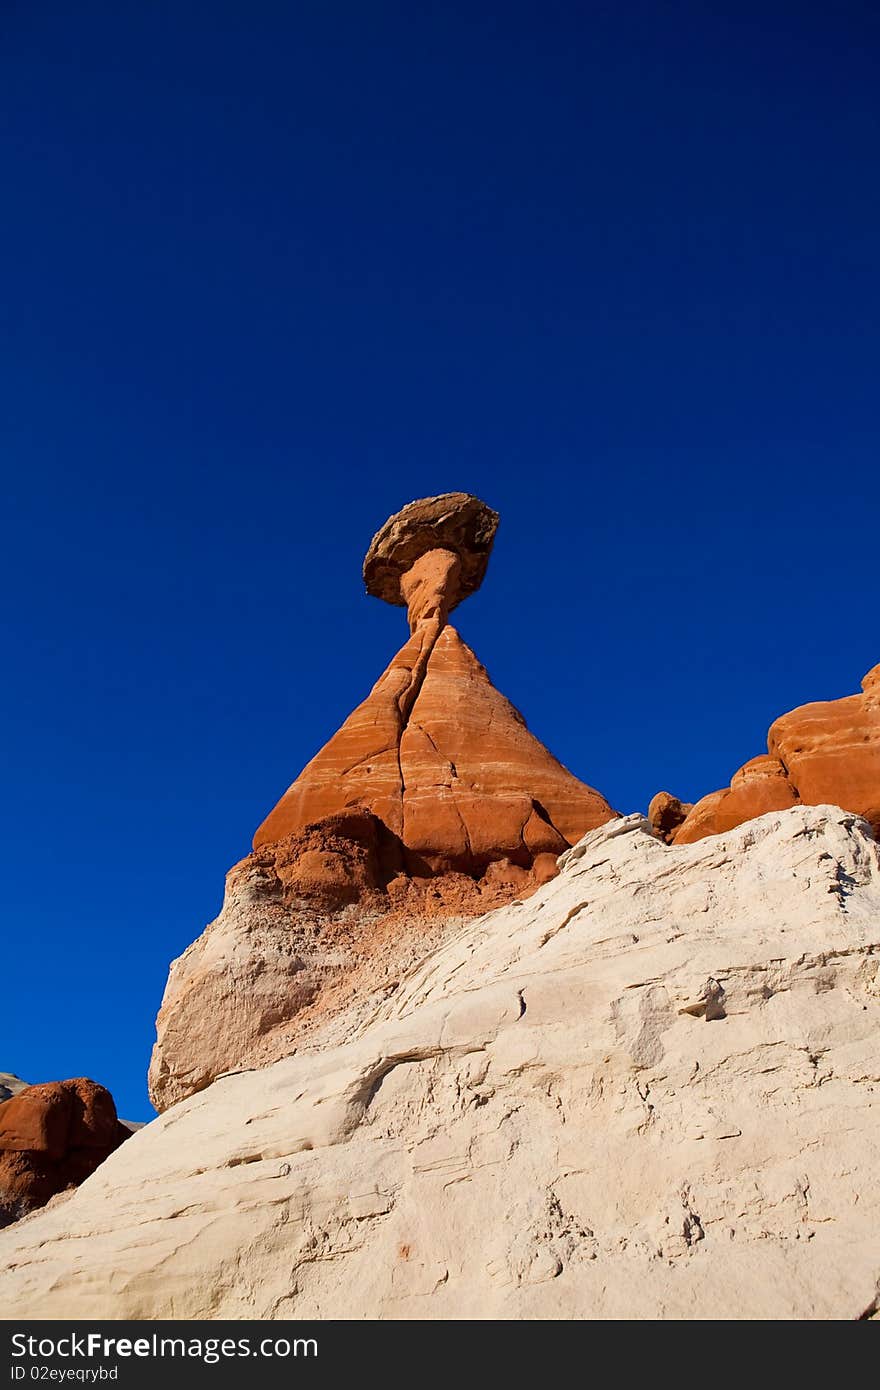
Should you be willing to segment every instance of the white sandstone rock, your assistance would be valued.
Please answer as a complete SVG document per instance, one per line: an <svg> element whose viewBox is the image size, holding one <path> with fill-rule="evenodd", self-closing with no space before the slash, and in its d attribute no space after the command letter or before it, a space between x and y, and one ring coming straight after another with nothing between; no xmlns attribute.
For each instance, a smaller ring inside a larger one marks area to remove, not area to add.
<svg viewBox="0 0 880 1390"><path fill-rule="evenodd" d="M69 1200L0 1233L0 1305L4 1318L856 1318L876 1311L880 1260L880 1111L880 851L857 817L831 807L795 807L692 845L668 848L634 815L592 832L563 857L562 874L533 897L467 924L428 957L368 1019L354 1018L349 1040L313 1046L262 1070L228 1075L166 1112L116 1151Z"/></svg>

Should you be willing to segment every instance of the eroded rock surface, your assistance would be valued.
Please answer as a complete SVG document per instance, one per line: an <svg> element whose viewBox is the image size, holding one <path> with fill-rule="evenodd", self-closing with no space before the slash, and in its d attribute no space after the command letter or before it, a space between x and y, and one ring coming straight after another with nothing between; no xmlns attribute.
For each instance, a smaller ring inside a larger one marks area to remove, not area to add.
<svg viewBox="0 0 880 1390"><path fill-rule="evenodd" d="M538 856L528 869L509 860L492 862L480 879L452 870L433 877L411 876L404 868L401 842L367 810L329 817L286 838L261 846L228 873L222 912L171 967L159 1016L149 1079L151 1099L160 1111L209 1084L218 1074L235 1068L267 1064L294 1051L296 1044L350 1005L367 1012L394 990L404 973L458 923L532 891L556 873L555 855Z"/></svg>
<svg viewBox="0 0 880 1390"><path fill-rule="evenodd" d="M391 996L266 1069L223 1077L141 1130L64 1204L0 1235L0 1306L4 1317L119 1318L507 1318L856 1319L877 1311L880 1131L877 1037L880 1018L880 849L862 820L837 808L796 806L691 845L664 845L640 816L596 828L563 857L561 874L529 898L462 925L414 965Z"/></svg>

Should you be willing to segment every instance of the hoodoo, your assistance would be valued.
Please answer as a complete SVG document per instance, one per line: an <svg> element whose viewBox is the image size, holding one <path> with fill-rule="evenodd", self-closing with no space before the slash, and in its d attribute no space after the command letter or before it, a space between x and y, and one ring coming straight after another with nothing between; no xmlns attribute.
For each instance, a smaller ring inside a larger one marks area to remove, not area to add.
<svg viewBox="0 0 880 1390"><path fill-rule="evenodd" d="M410 636L367 697L295 781L257 831L254 848L285 838L324 818L361 807L375 815L400 843L402 860L408 872L456 870L479 875L494 861L505 859L529 869L540 855L557 855L613 814L604 797L572 776L528 730L521 715L492 684L484 668L448 621L449 613L478 588L485 574L498 522L497 514L476 498L461 492L415 501L387 521L373 539L363 567L367 593L407 608Z"/></svg>
<svg viewBox="0 0 880 1390"><path fill-rule="evenodd" d="M367 696L293 783L256 832L252 854L229 872L223 912L172 966L159 1018L151 1071L151 1094L159 1110L209 1084L221 1072L286 1056L315 1025L353 1005L368 1007L394 990L401 975L453 923L524 896L556 874L558 855L616 814L601 795L569 773L528 729L522 716L492 684L485 669L449 622L449 614L481 585L488 565L499 516L480 499L459 491L412 502L388 520L371 541L363 568L366 593L407 610L410 635Z"/></svg>

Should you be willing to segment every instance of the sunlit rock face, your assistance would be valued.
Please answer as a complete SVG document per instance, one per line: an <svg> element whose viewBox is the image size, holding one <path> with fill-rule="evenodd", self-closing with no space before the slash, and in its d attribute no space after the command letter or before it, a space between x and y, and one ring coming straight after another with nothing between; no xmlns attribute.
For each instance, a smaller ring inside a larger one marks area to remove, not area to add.
<svg viewBox="0 0 880 1390"><path fill-rule="evenodd" d="M368 593L406 607L411 635L360 706L302 772L256 832L254 847L277 841L329 816L360 807L372 812L400 841L404 866L411 874L459 871L479 878L491 863L504 859L529 869L539 855L555 855L613 814L604 797L572 776L528 730L522 716L492 684L484 667L448 621L449 613L483 581L498 516L475 497L453 493L412 503L385 524L373 539L363 567Z"/></svg>
<svg viewBox="0 0 880 1390"><path fill-rule="evenodd" d="M783 810L797 804L836 804L865 818L880 835L880 664L862 680L862 693L836 700L806 704L776 719L768 733L768 754L751 759L733 776L729 788L711 793L697 802L672 834L676 843L691 843L707 835L719 833L772 810Z"/></svg>

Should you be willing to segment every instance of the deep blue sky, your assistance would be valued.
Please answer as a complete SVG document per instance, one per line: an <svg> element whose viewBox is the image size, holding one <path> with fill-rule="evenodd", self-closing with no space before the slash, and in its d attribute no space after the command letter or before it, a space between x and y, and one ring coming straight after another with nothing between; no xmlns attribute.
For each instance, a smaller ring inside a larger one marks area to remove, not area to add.
<svg viewBox="0 0 880 1390"><path fill-rule="evenodd" d="M219 909L224 875L278 795L368 689L406 633L403 614L363 596L359 564L374 529L407 499L453 488L478 492L503 518L486 585L456 619L494 679L561 759L623 810L642 809L659 787L696 799L762 749L771 718L800 702L850 693L880 656L877 616L880 14L872 4L478 3L7 3L0 6L3 175L2 412L4 600L2 899L4 980L0 1064L34 1081L87 1073L111 1087L128 1117L148 1115L144 1077L167 966Z"/></svg>

